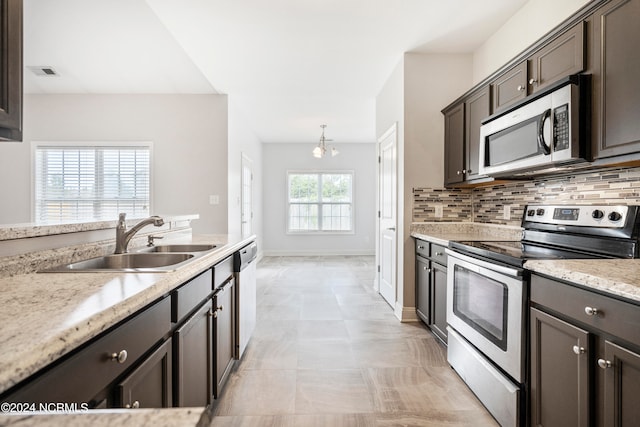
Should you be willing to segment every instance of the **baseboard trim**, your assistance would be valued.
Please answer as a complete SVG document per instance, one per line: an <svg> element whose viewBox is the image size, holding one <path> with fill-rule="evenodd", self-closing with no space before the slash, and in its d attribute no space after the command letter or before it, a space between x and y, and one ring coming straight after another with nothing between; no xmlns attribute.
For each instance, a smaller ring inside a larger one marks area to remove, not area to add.
<svg viewBox="0 0 640 427"><path fill-rule="evenodd" d="M415 322L419 321L416 311L416 307L404 307L397 304L395 309L394 313L399 320L404 323Z"/></svg>

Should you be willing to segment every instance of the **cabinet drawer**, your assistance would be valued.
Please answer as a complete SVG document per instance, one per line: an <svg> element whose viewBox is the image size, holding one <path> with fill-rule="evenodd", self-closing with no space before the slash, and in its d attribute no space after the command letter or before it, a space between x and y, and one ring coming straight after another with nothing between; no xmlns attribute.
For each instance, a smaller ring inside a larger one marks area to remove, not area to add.
<svg viewBox="0 0 640 427"><path fill-rule="evenodd" d="M432 242L431 247L431 251L430 256L432 260L438 263L446 266L447 264L447 259L448 257L445 251L445 247L440 245L434 244Z"/></svg>
<svg viewBox="0 0 640 427"><path fill-rule="evenodd" d="M416 239L416 246L415 251L417 256L418 255L426 258L429 257L429 242L427 242L423 240Z"/></svg>
<svg viewBox="0 0 640 427"><path fill-rule="evenodd" d="M635 344L640 345L640 306L602 295L567 284L535 275L532 275L531 284L531 301L555 311L561 315L566 316L587 325ZM593 314L587 314L593 309L598 311Z"/></svg>
<svg viewBox="0 0 640 427"><path fill-rule="evenodd" d="M214 272L214 280L213 289L216 289L226 282L233 274L233 256L229 256L229 257L215 265L213 268Z"/></svg>
<svg viewBox="0 0 640 427"><path fill-rule="evenodd" d="M178 322L197 307L203 301L208 297L212 290L212 284L213 274L212 270L208 270L185 284L172 293L172 300L171 321L176 323Z"/></svg>
<svg viewBox="0 0 640 427"><path fill-rule="evenodd" d="M136 361L148 351L170 331L170 298L165 298L134 317L52 368L30 380L4 399L5 401L44 403L50 402L87 403L108 385L134 365ZM115 355L121 354L122 362L111 359Z"/></svg>

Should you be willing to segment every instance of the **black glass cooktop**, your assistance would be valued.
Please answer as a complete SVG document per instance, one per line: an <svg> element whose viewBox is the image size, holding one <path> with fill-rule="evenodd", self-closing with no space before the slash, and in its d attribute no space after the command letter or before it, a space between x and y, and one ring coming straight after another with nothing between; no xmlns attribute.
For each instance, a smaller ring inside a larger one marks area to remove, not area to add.
<svg viewBox="0 0 640 427"><path fill-rule="evenodd" d="M476 241L455 241L450 243L449 247L463 253L472 254L487 259L500 261L512 265L522 267L525 261L537 259L579 259L602 258L593 254L589 254L581 252L545 246L518 241L492 241L488 242Z"/></svg>

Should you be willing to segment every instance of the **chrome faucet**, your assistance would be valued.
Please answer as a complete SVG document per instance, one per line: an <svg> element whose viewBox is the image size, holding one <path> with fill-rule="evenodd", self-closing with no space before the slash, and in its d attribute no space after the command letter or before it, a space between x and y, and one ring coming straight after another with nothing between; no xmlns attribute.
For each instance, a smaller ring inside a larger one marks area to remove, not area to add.
<svg viewBox="0 0 640 427"><path fill-rule="evenodd" d="M165 224L162 218L158 216L152 216L141 221L128 230L125 219L126 217L126 213L120 213L118 223L116 227L116 243L115 254L120 254L127 253L127 248L130 241L133 236L144 227L147 225L152 224L157 227Z"/></svg>

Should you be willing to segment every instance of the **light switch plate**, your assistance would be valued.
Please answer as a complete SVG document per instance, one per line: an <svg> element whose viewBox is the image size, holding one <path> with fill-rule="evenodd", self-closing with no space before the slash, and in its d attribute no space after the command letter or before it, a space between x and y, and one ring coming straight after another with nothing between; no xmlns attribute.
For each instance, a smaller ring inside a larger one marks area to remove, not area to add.
<svg viewBox="0 0 640 427"><path fill-rule="evenodd" d="M218 205L220 201L219 200L219 195L210 195L209 198L209 203L212 205Z"/></svg>

